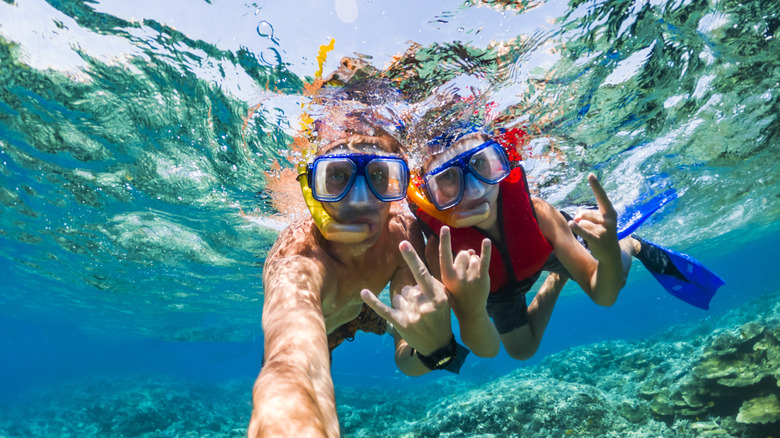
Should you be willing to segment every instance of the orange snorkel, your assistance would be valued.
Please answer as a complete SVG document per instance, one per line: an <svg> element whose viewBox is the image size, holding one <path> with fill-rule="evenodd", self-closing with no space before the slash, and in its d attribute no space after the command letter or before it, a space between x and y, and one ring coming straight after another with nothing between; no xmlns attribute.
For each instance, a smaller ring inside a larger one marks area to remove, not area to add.
<svg viewBox="0 0 780 438"><path fill-rule="evenodd" d="M410 201L429 215L446 224L452 226L453 221L451 217L452 213L452 209L446 210L439 210L428 200L419 177L415 175L410 181L410 183L407 189L407 195Z"/></svg>
<svg viewBox="0 0 780 438"><path fill-rule="evenodd" d="M485 220L489 217L491 212L489 208L487 207L476 214L472 212L459 212L452 208L445 210L438 210L428 199L422 186L418 187L413 183L410 182L407 192L410 201L418 206L422 210L429 215L449 226L453 228L461 228L468 227Z"/></svg>

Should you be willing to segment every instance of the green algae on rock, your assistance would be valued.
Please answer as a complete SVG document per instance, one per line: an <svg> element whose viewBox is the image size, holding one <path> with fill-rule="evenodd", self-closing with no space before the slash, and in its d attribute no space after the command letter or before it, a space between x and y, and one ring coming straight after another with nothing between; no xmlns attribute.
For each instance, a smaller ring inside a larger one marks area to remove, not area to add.
<svg viewBox="0 0 780 438"><path fill-rule="evenodd" d="M673 385L652 393L653 383L648 381L639 393L651 396L650 409L657 415L668 418L705 416L727 418L732 427L726 427L733 433L755 434L767 425L776 425L780 420L780 403L777 398L780 372L780 325L777 320L753 321L716 335L705 348L692 370Z"/></svg>
<svg viewBox="0 0 780 438"><path fill-rule="evenodd" d="M744 402L741 407L736 420L741 423L756 424L761 424L774 423L780 421L780 402L774 393L764 397L760 397Z"/></svg>

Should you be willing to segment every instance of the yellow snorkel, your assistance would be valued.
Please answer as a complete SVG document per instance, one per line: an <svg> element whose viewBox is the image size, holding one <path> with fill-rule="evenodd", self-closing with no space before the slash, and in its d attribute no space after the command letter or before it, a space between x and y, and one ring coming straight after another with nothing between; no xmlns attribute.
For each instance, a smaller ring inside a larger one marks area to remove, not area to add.
<svg viewBox="0 0 780 438"><path fill-rule="evenodd" d="M342 224L334 220L326 211L321 202L314 199L312 191L308 184L307 171L307 166L305 161L299 163L297 167L298 178L305 203L323 237L327 240L342 243L358 243L367 239L370 233L370 228L368 224ZM315 74L314 90L322 86L322 71L328 53L334 49L335 40L331 39L329 44L320 46L317 56L318 68ZM301 127L304 134L310 137L314 120L305 111L301 116Z"/></svg>
<svg viewBox="0 0 780 438"><path fill-rule="evenodd" d="M368 224L343 224L336 221L328 214L321 202L314 199L311 188L309 187L308 182L305 163L298 164L298 178L306 205L324 238L330 241L341 243L358 243L367 239L370 234L370 228Z"/></svg>

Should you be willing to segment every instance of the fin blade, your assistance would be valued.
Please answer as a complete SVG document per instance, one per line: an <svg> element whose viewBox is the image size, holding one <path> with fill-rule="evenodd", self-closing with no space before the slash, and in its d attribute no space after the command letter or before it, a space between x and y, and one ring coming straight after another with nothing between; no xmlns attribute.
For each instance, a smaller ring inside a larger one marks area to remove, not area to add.
<svg viewBox="0 0 780 438"><path fill-rule="evenodd" d="M654 247L656 251L661 250L678 271L672 275L670 270L664 269L665 274L657 271L650 265L641 260L658 282L672 295L694 306L707 310L711 300L719 288L725 284L724 280L706 267L697 260L690 256L642 239L642 245L649 245L648 248ZM682 275L683 279L678 277Z"/></svg>
<svg viewBox="0 0 780 438"><path fill-rule="evenodd" d="M680 253L676 251L656 245L658 247L665 251L674 265L686 278L689 282L704 288L709 289L716 290L725 284L724 280L716 274L704 266L701 262L686 254Z"/></svg>
<svg viewBox="0 0 780 438"><path fill-rule="evenodd" d="M618 240L622 239L628 236L638 228L654 213L660 209L665 205L678 197L677 192L673 189L669 189L655 196L646 202L642 203L648 195L640 197L634 204L627 206L618 219Z"/></svg>
<svg viewBox="0 0 780 438"><path fill-rule="evenodd" d="M650 272L669 294L687 303L704 310L708 310L710 305L711 300L714 296L719 286L714 288L707 288L696 284L683 282L674 277L658 273Z"/></svg>

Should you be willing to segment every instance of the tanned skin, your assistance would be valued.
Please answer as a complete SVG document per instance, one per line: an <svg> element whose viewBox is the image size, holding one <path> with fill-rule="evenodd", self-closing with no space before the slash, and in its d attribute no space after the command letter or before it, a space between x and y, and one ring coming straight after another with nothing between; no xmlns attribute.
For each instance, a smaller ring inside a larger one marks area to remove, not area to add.
<svg viewBox="0 0 780 438"><path fill-rule="evenodd" d="M402 317L394 328L397 364L402 371L413 376L428 371L410 351L412 347L403 339L411 340L417 351L429 354L446 345L451 340L450 309L442 283L432 285L438 297L434 303L419 300L420 290L405 259L417 261L424 250L423 235L415 218L409 214L391 210L390 204L379 201L371 192L361 175L344 200L323 204L326 210L339 224L364 223L370 226L370 235L363 242L347 244L330 241L323 237L312 218L301 220L282 232L270 252L263 270L264 302L262 320L265 344L264 364L253 390L254 407L248 433L250 437L339 437L339 430L327 337L328 333L358 316L364 302L360 292L376 297L389 282L393 304L404 302L406 296L414 299L406 303ZM387 146L388 138L353 136L326 151L337 151L347 146L350 152L379 154L395 151ZM431 336L435 326L437 335Z"/></svg>

